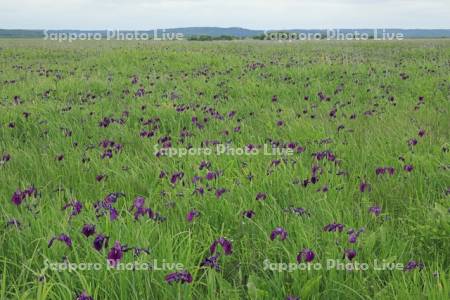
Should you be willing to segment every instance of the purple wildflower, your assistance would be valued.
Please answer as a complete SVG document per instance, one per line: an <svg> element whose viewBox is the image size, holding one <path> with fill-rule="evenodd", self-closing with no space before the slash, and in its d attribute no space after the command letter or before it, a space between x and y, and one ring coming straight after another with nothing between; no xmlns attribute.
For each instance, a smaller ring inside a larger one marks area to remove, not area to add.
<svg viewBox="0 0 450 300"><path fill-rule="evenodd" d="M247 210L249 211L244 211L243 214L243 216L250 219L254 217L255 216L255 212L252 210Z"/></svg>
<svg viewBox="0 0 450 300"><path fill-rule="evenodd" d="M224 251L225 255L231 255L232 253L232 246L231 242L226 239L222 237L220 237L220 238L216 240L211 244L210 249L211 254L213 254L217 251L216 250L217 245L221 245Z"/></svg>
<svg viewBox="0 0 450 300"><path fill-rule="evenodd" d="M210 181L216 179L216 173L212 172L208 172L205 178L206 178L206 180Z"/></svg>
<svg viewBox="0 0 450 300"><path fill-rule="evenodd" d="M405 171L408 172L408 173L413 171L414 167L411 165L405 165L404 168Z"/></svg>
<svg viewBox="0 0 450 300"><path fill-rule="evenodd" d="M21 222L16 219L11 219L7 221L6 224L7 228L9 226L13 226L17 228L20 228L21 226Z"/></svg>
<svg viewBox="0 0 450 300"><path fill-rule="evenodd" d="M206 169L211 167L211 163L206 161L202 161L199 166L199 170L202 170L206 168Z"/></svg>
<svg viewBox="0 0 450 300"><path fill-rule="evenodd" d="M351 243L355 243L357 242L358 234L354 233L353 233L349 235L348 242Z"/></svg>
<svg viewBox="0 0 450 300"><path fill-rule="evenodd" d="M23 194L20 190L16 190L16 193L15 191L11 199L11 200L15 205L19 206L25 198Z"/></svg>
<svg viewBox="0 0 450 300"><path fill-rule="evenodd" d="M217 189L215 193L216 197L217 198L221 198L221 197L227 190L223 188L218 188L220 189Z"/></svg>
<svg viewBox="0 0 450 300"><path fill-rule="evenodd" d="M308 216L309 214L307 210L303 208L299 207L291 207L284 209L285 212L289 212L299 216L304 216L304 215Z"/></svg>
<svg viewBox="0 0 450 300"><path fill-rule="evenodd" d="M23 201L24 200L29 197L36 197L37 195L37 189L32 186L31 186L26 189L22 191L19 189L15 191L11 198L11 201L17 206L19 206Z"/></svg>
<svg viewBox="0 0 450 300"><path fill-rule="evenodd" d="M79 214L81 211L83 207L82 203L76 200L73 200L64 205L62 209L65 210L70 207L72 208L72 210L70 214L70 218L71 218Z"/></svg>
<svg viewBox="0 0 450 300"><path fill-rule="evenodd" d="M136 221L137 220L138 220L140 216L142 216L146 215L151 219L152 219L156 216L151 208L146 208L144 207L145 203L145 198L140 196L136 198L134 202L134 207L136 210L134 216Z"/></svg>
<svg viewBox="0 0 450 300"><path fill-rule="evenodd" d="M395 171L396 170L392 167L387 167L386 169L390 176L394 175Z"/></svg>
<svg viewBox="0 0 450 300"><path fill-rule="evenodd" d="M405 272L409 272L413 270L419 268L417 269L422 270L424 268L424 264L419 262L417 262L413 260L411 260L404 266L404 270Z"/></svg>
<svg viewBox="0 0 450 300"><path fill-rule="evenodd" d="M359 188L360 192L362 192L362 193L367 191L370 192L371 188L370 184L365 181L363 181L362 183L361 181Z"/></svg>
<svg viewBox="0 0 450 300"><path fill-rule="evenodd" d="M178 180L180 180L184 177L184 173L182 172L177 172L173 174L170 181L171 181L172 184L176 184Z"/></svg>
<svg viewBox="0 0 450 300"><path fill-rule="evenodd" d="M327 232L335 232L337 231L342 232L344 228L344 226L343 224L335 223L331 223L333 224L329 224L325 226L324 226L323 230Z"/></svg>
<svg viewBox="0 0 450 300"><path fill-rule="evenodd" d="M11 157L10 154L6 153L7 154L3 154L2 158L0 160L0 165L4 164L9 161L10 161Z"/></svg>
<svg viewBox="0 0 450 300"><path fill-rule="evenodd" d="M420 137L424 137L426 133L427 132L423 129L420 129L418 133L419 138Z"/></svg>
<svg viewBox="0 0 450 300"><path fill-rule="evenodd" d="M375 172L376 172L376 175L382 175L386 173L386 168L383 168L379 167L381 168L377 168Z"/></svg>
<svg viewBox="0 0 450 300"><path fill-rule="evenodd" d="M191 283L193 279L191 274L189 272L185 271L179 271L181 272L176 272L168 274L165 278L165 281L170 284L174 282L187 283Z"/></svg>
<svg viewBox="0 0 450 300"><path fill-rule="evenodd" d="M87 237L88 237L95 234L96 230L96 226L92 224L85 224L83 227L81 232Z"/></svg>
<svg viewBox="0 0 450 300"><path fill-rule="evenodd" d="M266 200L267 196L267 194L262 192L258 193L256 196L256 200L261 201Z"/></svg>
<svg viewBox="0 0 450 300"><path fill-rule="evenodd" d="M311 250L307 248L304 249L298 253L297 258L297 262L300 263L303 261L308 262L306 263L312 262L315 257L315 253Z"/></svg>
<svg viewBox="0 0 450 300"><path fill-rule="evenodd" d="M344 258L346 258L351 261L356 255L356 251L352 249L346 249L344 252Z"/></svg>
<svg viewBox="0 0 450 300"><path fill-rule="evenodd" d="M188 222L192 222L194 218L198 217L200 214L199 212L195 210L191 210L187 215L186 218Z"/></svg>
<svg viewBox="0 0 450 300"><path fill-rule="evenodd" d="M114 245L108 254L108 261L111 266L114 267L119 263L123 256L123 249L119 241L116 241Z"/></svg>
<svg viewBox="0 0 450 300"><path fill-rule="evenodd" d="M200 266L203 267L209 267L214 269L218 271L220 270L220 265L219 267L218 260L217 262L219 256L212 256L208 258L206 258L204 259Z"/></svg>
<svg viewBox="0 0 450 300"><path fill-rule="evenodd" d="M272 231L270 235L270 239L273 241L278 235L280 236L280 240L284 241L287 237L287 232L281 227L277 227Z"/></svg>
<svg viewBox="0 0 450 300"><path fill-rule="evenodd" d="M418 142L417 139L413 139L415 138L411 139L408 141L408 145L411 146L416 146Z"/></svg>
<svg viewBox="0 0 450 300"><path fill-rule="evenodd" d="M84 291L80 294L79 294L75 300L93 300L93 297L89 296L86 291Z"/></svg>
<svg viewBox="0 0 450 300"><path fill-rule="evenodd" d="M382 211L381 207L377 206L379 205L375 205L369 208L369 213L373 214L374 216L378 216L380 215Z"/></svg>
<svg viewBox="0 0 450 300"><path fill-rule="evenodd" d="M49 248L54 244L52 243L56 240L63 242L70 248L72 247L72 241L69 236L65 234L60 234L62 235L52 237L48 242L48 248Z"/></svg>
<svg viewBox="0 0 450 300"><path fill-rule="evenodd" d="M115 192L117 193L112 193L106 196L104 200L103 201L99 201L94 204L94 208L96 213L96 217L98 218L105 215L109 213L110 217L111 222L112 221L116 220L118 216L118 212L117 211L112 205L117 202L118 197L125 195L124 194Z"/></svg>
<svg viewBox="0 0 450 300"><path fill-rule="evenodd" d="M102 234L98 234L94 240L93 243L94 248L98 251L102 251L100 250L104 247L105 249L108 245L109 237L106 236Z"/></svg>
<svg viewBox="0 0 450 300"><path fill-rule="evenodd" d="M96 176L96 180L97 182L101 182L102 180L106 179L107 176L103 174L98 175Z"/></svg>

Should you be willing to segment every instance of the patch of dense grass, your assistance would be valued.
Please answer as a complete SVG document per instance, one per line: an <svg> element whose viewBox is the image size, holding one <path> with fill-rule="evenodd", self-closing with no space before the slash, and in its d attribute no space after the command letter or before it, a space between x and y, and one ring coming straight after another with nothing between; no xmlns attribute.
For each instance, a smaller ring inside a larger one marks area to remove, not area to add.
<svg viewBox="0 0 450 300"><path fill-rule="evenodd" d="M0 45L0 184L1 210L0 261L2 298L71 299L83 292L97 299L283 299L290 295L310 299L446 299L448 295L450 162L449 157L450 45L449 41L355 42L318 42L279 44L265 42L163 43L84 42L66 43L20 40L1 40ZM125 271L108 268L115 241L121 242L115 252L124 252L120 263L180 263L192 277L192 283L166 282L164 277L175 270ZM257 147L256 155L192 155L170 157L155 155L155 149L203 149L216 143L247 149ZM265 268L268 262L294 264L303 248L315 253L309 266L322 266L317 270L276 271ZM45 264L63 262L100 264L100 270L54 271ZM218 269L200 265L211 256L210 244L222 237L226 240L216 250ZM332 259L352 266L368 263L368 270L339 270L326 267ZM262 149L268 145L281 150L292 149L295 154L265 155ZM96 251L93 241L99 233L109 237L109 244ZM375 262L400 264L399 270L375 270ZM81 231L85 224L95 225L96 234L86 237ZM335 222L344 226L343 231L327 232L324 227ZM271 240L271 232L279 227L288 234ZM134 200L140 196L145 198L144 207ZM232 246L232 253L225 253L227 240ZM61 237L48 247L50 238ZM193 221L186 220L190 211Z"/></svg>

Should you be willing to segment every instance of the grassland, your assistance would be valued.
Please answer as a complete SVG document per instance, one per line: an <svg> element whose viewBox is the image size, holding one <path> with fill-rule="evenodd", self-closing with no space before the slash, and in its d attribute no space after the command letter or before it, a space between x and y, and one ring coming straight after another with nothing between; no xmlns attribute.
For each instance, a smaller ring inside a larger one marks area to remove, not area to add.
<svg viewBox="0 0 450 300"><path fill-rule="evenodd" d="M450 93L450 42L446 40L426 40L391 42L311 42L283 44L266 42L232 42L202 43L188 42L146 43L122 42L78 42L69 43L0 39L0 270L1 299L72 299L88 295L96 299L282 299L300 297L307 299L449 299ZM256 146L255 155L155 155L155 149L214 148L217 143L248 150ZM186 273L168 279L171 270L120 270L108 267L107 257L121 263L181 264ZM267 263L296 264L299 252L301 263L318 264L322 269L283 271L267 268ZM47 263L101 264L100 270L56 271ZM368 270L339 270L326 267L329 259L347 264L368 263ZM264 155L264 145L274 146L279 150L292 149L294 154ZM398 270L375 270L375 261L399 264ZM99 244L98 235L110 238L108 245ZM95 225L95 234L91 235L85 224ZM216 252L209 248L217 240Z"/></svg>

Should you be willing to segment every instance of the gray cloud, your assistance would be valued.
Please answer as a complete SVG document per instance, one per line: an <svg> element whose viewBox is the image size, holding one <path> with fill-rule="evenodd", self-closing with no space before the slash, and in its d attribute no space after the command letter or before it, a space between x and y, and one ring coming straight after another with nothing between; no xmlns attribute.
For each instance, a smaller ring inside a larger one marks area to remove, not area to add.
<svg viewBox="0 0 450 300"><path fill-rule="evenodd" d="M429 28L450 28L450 0L344 0L306 0L302 1L288 0L265 1L261 0L186 0L64 0L15 0L2 4L0 12L0 28L35 28L48 29L65 28L94 29L143 29L194 26L238 26L258 29L307 28L360 28L364 27Z"/></svg>

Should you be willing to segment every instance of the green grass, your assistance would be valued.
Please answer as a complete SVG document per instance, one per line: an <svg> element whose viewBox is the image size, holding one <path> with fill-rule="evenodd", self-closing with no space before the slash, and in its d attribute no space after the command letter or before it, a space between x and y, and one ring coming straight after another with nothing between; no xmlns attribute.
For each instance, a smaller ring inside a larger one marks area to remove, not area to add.
<svg viewBox="0 0 450 300"><path fill-rule="evenodd" d="M11 160L0 165L0 262L2 299L72 299L84 290L95 299L283 299L292 294L306 299L449 299L449 220L450 148L450 41L426 40L391 42L313 42L281 44L266 42L163 43L89 42L60 43L36 40L6 40L0 40L0 155L11 154ZM304 146L306 152L285 157L213 155L209 156L155 157L154 146L162 136L171 136L173 148L200 147L203 141L214 140L240 147L269 144L269 139ZM328 259L342 260L344 249L353 248L358 253L353 262L373 264L374 260L405 264L411 260L423 262L425 269L386 271L356 271L322 270L283 272L264 270L264 260L295 264L298 251L309 247L317 254L313 262L325 265ZM150 248L150 254L134 258L131 252L124 253L123 262L150 261L180 263L194 276L191 284L167 284L163 278L172 271L128 271L106 270L106 256L116 240L131 246ZM220 271L200 267L213 241L222 236L233 242L233 255L220 255ZM114 222L107 217L96 218L93 204L113 191L126 194L114 205L120 217ZM45 268L45 261L61 262L64 256L72 263L102 263L101 271L56 272ZM167 218L164 223L142 217L136 222L130 209L136 196L146 197L146 205ZM110 236L109 248L96 252L92 246L93 237L86 238L80 231L85 222L96 224L97 232ZM192 177L207 175L198 165L205 159L211 163L210 170L224 173L213 181L199 183L206 189L203 197L195 195ZM109 159L101 159L100 142L106 138L122 144L124 149ZM15 191L32 185L38 189L38 198L28 198L19 206L13 205L11 197ZM140 121L159 117L159 128L151 139L139 137L142 129L151 129ZM72 198L84 204L81 214L69 219L69 212L61 209ZM304 187L298 183L311 176L311 167L316 164L322 168L318 183ZM67 233L73 240L72 250L57 240L49 249L46 245L50 237ZM103 117L121 118L124 111L129 112L124 125L114 123L105 128L98 126ZM314 159L313 153L330 150L341 163ZM270 240L269 235L275 227L282 227L289 233L286 240ZM348 244L347 228L364 229L356 244ZM322 227L335 221L346 226L342 233L323 232ZM290 206L306 208L310 216L298 216L285 210ZM395 167L394 176L375 174L376 167ZM179 171L185 172L181 183L170 185L170 175ZM186 214L195 207L201 214L193 223L186 222ZM224 116L222 121L204 112L203 107L212 108ZM367 210L377 203L383 210L376 218ZM371 192L360 193L359 184L364 180L370 184ZM243 219L242 212L251 209L257 214L251 219ZM193 135L181 142L180 133L184 127ZM190 121L196 115L205 126L201 130ZM147 93L142 98L134 95L141 84ZM219 199L214 194L218 187L229 190ZM257 202L254 197L261 192L267 193L267 200ZM21 228L5 225L12 219L20 220ZM108 175L106 180L97 183L95 176L101 174ZM190 106L183 112L176 112L175 105ZM406 163L415 166L410 174L403 169ZM271 161L278 158L283 160L277 167L271 167ZM329 101L320 101L319 91L330 97ZM417 146L407 146L412 137L418 140ZM248 66L258 62L265 67L253 69ZM14 104L14 95L23 99L19 105ZM169 178L159 179L160 171L165 171ZM134 74L140 79L137 84L130 83ZM329 192L316 192L326 184ZM336 117L328 115L333 108L337 108ZM236 111L235 118L226 117L230 111ZM416 109L420 97L424 97L424 103ZM420 128L427 133L422 137L417 136ZM279 119L285 122L283 127L276 126ZM181 97L171 100L172 91ZM64 161L54 159L63 153ZM32 113L26 119L22 112ZM343 170L348 176L337 176ZM279 102L271 102L275 94Z"/></svg>

